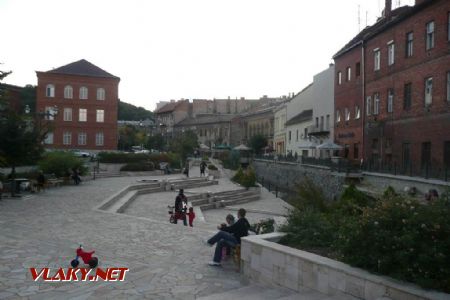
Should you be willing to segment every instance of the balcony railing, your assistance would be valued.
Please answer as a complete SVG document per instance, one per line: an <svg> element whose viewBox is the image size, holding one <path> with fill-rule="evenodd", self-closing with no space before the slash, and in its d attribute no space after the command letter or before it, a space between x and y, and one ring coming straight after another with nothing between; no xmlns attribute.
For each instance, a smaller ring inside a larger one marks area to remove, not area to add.
<svg viewBox="0 0 450 300"><path fill-rule="evenodd" d="M330 130L328 126L328 128L323 124L322 124L318 126L320 127L316 127L315 125L312 125L307 128L308 132L308 135L325 135L330 133Z"/></svg>

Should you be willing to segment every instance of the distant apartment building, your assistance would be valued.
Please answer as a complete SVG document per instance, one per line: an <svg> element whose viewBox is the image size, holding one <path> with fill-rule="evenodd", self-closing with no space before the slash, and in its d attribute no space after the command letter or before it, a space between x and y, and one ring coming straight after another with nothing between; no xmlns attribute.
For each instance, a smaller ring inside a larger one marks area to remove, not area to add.
<svg viewBox="0 0 450 300"><path fill-rule="evenodd" d="M286 128L287 108L287 104L283 104L274 110L274 139L273 148L276 153L280 155L285 155L286 151Z"/></svg>
<svg viewBox="0 0 450 300"><path fill-rule="evenodd" d="M400 173L413 175L441 177L445 168L450 168L450 12L450 1L442 0L427 0L417 1L413 7L406 6L391 10L391 0L386 0L384 14L374 25L367 28L359 34L345 47L335 55L336 69L335 100L336 108L335 137L337 142L345 146L344 156L351 158L363 157L366 164L376 168L395 168Z"/></svg>
<svg viewBox="0 0 450 300"><path fill-rule="evenodd" d="M36 112L51 112L46 117L48 121L53 123L53 131L48 134L45 143L45 147L53 149L82 149L96 151L117 149L118 137L117 126L118 104L118 86L120 78L109 73L83 59L79 61L45 72L36 72L38 80L36 107ZM58 114L53 114L56 105Z"/></svg>

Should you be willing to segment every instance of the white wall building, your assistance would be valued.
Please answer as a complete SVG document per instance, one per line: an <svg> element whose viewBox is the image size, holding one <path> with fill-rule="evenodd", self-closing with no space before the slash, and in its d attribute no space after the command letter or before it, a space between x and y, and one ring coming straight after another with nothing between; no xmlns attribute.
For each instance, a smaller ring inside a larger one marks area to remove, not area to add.
<svg viewBox="0 0 450 300"><path fill-rule="evenodd" d="M285 155L286 153L286 127L287 107L287 103L280 105L280 107L275 110L274 119L274 137L273 148L277 154Z"/></svg>

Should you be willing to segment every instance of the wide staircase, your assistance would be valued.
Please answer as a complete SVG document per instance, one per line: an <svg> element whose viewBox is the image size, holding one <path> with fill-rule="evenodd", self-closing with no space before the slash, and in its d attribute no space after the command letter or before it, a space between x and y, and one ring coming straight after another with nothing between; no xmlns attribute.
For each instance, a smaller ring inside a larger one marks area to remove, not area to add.
<svg viewBox="0 0 450 300"><path fill-rule="evenodd" d="M245 203L258 200L260 199L260 190L254 190L238 189L240 190L225 191L223 192L198 194L190 197L189 199L193 206L198 207L203 210L213 209L233 205Z"/></svg>

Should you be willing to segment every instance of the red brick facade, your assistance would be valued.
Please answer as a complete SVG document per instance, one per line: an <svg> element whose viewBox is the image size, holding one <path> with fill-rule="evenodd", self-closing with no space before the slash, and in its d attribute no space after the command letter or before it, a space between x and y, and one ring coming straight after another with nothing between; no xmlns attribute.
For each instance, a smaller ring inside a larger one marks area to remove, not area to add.
<svg viewBox="0 0 450 300"><path fill-rule="evenodd" d="M336 73L342 71L343 85L336 85L335 108L339 109L350 101L346 97L353 98L354 88L345 85L346 65L354 65L361 58L354 54L364 48L364 61L362 65L364 72L364 82L360 82L365 107L361 111L360 131L364 137L364 159L366 163L381 169L394 168L400 173L411 175L442 176L446 167L450 169L450 81L450 24L450 2L443 0L423 0L414 7L402 8L392 11L394 17L386 16L357 37L358 46L342 51L336 57ZM343 130L336 122L336 141L343 146L347 142L338 136ZM412 42L412 46L408 47L408 37ZM361 126L364 122L364 132ZM412 48L412 53L407 51Z"/></svg>
<svg viewBox="0 0 450 300"><path fill-rule="evenodd" d="M52 122L54 123L53 138L52 144L47 140L45 147L55 149L82 149L94 151L111 150L116 150L118 142L117 120L118 112L118 86L120 79L111 75L102 77L96 74L96 76L54 73L52 70L48 72L37 72L38 82L36 112L45 112L47 107L52 107L56 105L58 109L58 113ZM73 89L72 98L65 97L64 91L68 85ZM87 99L80 99L80 88L87 87ZM54 86L54 97L48 96L46 90L48 85ZM104 89L104 100L97 100L98 89ZM84 122L84 110L86 110L86 117ZM103 111L103 121L100 119Z"/></svg>

